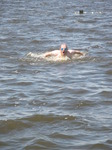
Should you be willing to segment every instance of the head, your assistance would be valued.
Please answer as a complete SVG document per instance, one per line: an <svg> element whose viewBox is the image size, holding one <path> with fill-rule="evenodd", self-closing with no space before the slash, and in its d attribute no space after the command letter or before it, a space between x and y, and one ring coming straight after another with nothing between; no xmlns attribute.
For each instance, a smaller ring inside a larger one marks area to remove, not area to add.
<svg viewBox="0 0 112 150"><path fill-rule="evenodd" d="M63 43L65 44L61 44L60 49L61 56L66 56L68 49L67 44Z"/></svg>

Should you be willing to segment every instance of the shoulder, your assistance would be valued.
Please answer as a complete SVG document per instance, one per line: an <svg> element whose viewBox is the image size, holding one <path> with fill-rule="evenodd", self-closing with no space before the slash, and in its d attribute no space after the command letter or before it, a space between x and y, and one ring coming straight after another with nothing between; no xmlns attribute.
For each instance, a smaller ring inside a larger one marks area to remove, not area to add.
<svg viewBox="0 0 112 150"><path fill-rule="evenodd" d="M60 50L54 50L51 52L56 53L60 52L58 51Z"/></svg>
<svg viewBox="0 0 112 150"><path fill-rule="evenodd" d="M45 53L45 57L58 55L59 54L59 50L55 50L53 51L47 52Z"/></svg>
<svg viewBox="0 0 112 150"><path fill-rule="evenodd" d="M54 54L58 53L59 50L52 50L54 51L45 52L50 54Z"/></svg>
<svg viewBox="0 0 112 150"><path fill-rule="evenodd" d="M59 50L54 50L50 52L53 54L57 54L55 55L59 54Z"/></svg>

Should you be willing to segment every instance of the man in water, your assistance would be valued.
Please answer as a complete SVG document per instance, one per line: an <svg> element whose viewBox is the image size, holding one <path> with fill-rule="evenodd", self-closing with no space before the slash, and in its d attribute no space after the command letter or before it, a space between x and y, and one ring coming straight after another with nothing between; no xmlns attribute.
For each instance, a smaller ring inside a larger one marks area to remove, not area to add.
<svg viewBox="0 0 112 150"><path fill-rule="evenodd" d="M46 52L45 55L45 57L51 56L55 56L59 58L61 57L65 57L66 56L71 59L73 55L78 54L79 55L83 55L83 53L78 50L69 50L66 43L65 43L61 44L61 45L59 50L55 50L50 52Z"/></svg>

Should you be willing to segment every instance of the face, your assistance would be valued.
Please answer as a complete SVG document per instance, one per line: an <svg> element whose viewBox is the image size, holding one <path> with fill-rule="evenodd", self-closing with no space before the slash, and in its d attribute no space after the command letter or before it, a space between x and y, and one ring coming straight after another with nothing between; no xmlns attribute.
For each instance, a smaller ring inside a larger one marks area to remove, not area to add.
<svg viewBox="0 0 112 150"><path fill-rule="evenodd" d="M61 57L62 56L64 56L68 53L67 52L68 49L66 44L62 44L60 48Z"/></svg>

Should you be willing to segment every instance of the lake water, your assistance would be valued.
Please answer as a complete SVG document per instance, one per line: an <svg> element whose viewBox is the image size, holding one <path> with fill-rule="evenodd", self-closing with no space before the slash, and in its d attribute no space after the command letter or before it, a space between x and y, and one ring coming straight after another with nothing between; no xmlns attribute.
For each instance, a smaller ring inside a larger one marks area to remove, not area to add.
<svg viewBox="0 0 112 150"><path fill-rule="evenodd" d="M1 0L0 3L0 150L42 150L46 149L51 150L63 150L67 149L74 150L112 150L112 0L80 0L76 1L70 0L51 0L26 0ZM87 54L83 57L77 58L70 60L55 61L54 59L49 60L38 57L46 52L59 49L60 44L66 42L70 49L78 49ZM78 13L83 9L83 14Z"/></svg>

